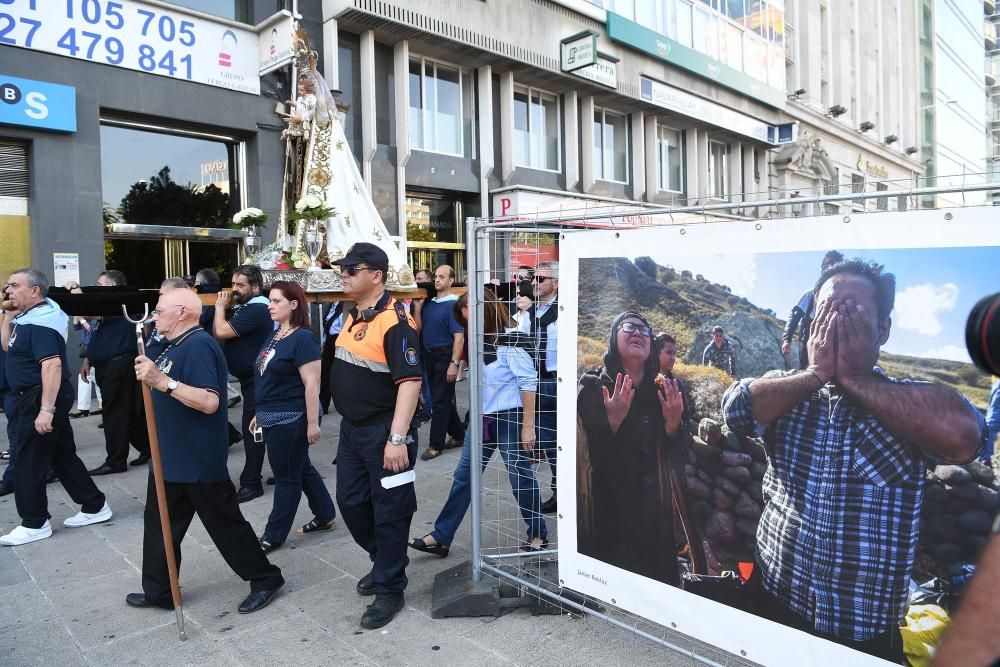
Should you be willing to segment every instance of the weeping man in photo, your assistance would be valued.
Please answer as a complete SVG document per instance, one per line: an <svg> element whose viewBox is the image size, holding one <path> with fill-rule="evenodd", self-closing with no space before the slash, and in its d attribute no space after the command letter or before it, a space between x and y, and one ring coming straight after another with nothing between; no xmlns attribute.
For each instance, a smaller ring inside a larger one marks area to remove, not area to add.
<svg viewBox="0 0 1000 667"><path fill-rule="evenodd" d="M876 264L853 258L825 269L815 287L817 308L808 339L809 367L799 371L772 371L761 377L734 382L723 397L723 410L729 429L748 435L763 432L769 460L762 486L765 506L757 531L756 567L747 585L750 610L766 618L900 664L904 652L898 624L907 610L908 588L919 531L920 510L926 465L971 462L985 442L985 421L972 405L952 389L934 384L889 378L877 366L880 349L889 338L896 279Z"/></svg>

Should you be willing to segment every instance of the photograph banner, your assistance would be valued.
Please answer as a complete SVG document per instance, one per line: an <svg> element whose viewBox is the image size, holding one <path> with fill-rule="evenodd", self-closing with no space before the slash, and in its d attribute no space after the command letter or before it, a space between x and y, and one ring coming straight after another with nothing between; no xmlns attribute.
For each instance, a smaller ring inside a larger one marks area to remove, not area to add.
<svg viewBox="0 0 1000 667"><path fill-rule="evenodd" d="M668 225L653 228L570 232L560 240L560 338L577 341L576 351L559 357L560 392L557 430L577 436L560 447L560 581L567 587L764 665L881 664L932 650L990 532L1000 497L983 415L993 379L974 367L964 345L965 318L979 299L997 290L1000 238L993 207L771 220Z"/></svg>

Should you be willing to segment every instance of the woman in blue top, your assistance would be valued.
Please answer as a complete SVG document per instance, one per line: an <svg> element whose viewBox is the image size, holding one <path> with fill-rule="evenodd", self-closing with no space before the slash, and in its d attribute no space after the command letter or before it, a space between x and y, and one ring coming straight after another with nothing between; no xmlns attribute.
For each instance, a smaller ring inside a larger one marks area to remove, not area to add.
<svg viewBox="0 0 1000 667"><path fill-rule="evenodd" d="M314 515L313 520L301 527L299 533L306 534L331 530L335 527L336 508L321 476L311 463L307 448L319 440L319 388L322 350L310 329L307 303L302 288L296 283L277 281L270 286L269 309L271 317L279 326L262 347L255 364L256 415L250 425L251 432L262 429L269 462L276 480L273 507L260 542L266 554L284 543L290 530L303 492Z"/></svg>
<svg viewBox="0 0 1000 667"><path fill-rule="evenodd" d="M535 440L534 416L538 374L530 354L532 338L510 327L513 323L507 309L490 290L485 290L484 306L483 375L481 379L483 394L483 433L482 464L484 469L495 450L499 449L507 469L511 487L527 529L528 541L521 546L522 552L538 551L548 547L547 527L541 511L540 493L532 466ZM409 547L443 557L448 555L450 545L471 501L471 426L466 432L462 454L455 471L452 488L430 534L412 540ZM467 295L463 295L455 304L455 317L464 328L468 319Z"/></svg>

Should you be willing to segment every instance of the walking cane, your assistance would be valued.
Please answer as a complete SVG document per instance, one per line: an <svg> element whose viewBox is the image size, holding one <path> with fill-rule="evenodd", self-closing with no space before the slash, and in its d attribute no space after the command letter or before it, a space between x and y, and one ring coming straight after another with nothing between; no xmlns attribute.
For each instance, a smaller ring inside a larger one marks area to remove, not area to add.
<svg viewBox="0 0 1000 667"><path fill-rule="evenodd" d="M154 480L170 585L180 639L187 640L185 631L180 589L170 521L165 492L165 485L151 392L149 385L142 381L141 387L150 446L150 454L152 462ZM139 355L145 355L145 346L143 332L143 324L149 316L149 307L146 303L143 316L138 320L132 319L124 305L122 306L126 319L136 325Z"/></svg>

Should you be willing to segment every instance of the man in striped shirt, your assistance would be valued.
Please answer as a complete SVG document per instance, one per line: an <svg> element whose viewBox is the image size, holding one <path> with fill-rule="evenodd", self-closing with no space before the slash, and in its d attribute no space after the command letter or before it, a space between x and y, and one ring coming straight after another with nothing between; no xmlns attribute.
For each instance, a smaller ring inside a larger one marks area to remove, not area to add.
<svg viewBox="0 0 1000 667"><path fill-rule="evenodd" d="M774 372L733 383L722 400L726 423L732 430L752 435L762 429L769 459L763 489L765 506L757 532L757 566L748 587L758 615L898 663L903 655L898 623L906 611L909 581L919 529L919 518L926 463L971 461L984 442L985 422L969 402L950 388L929 383L890 379L876 366L880 349L889 336L895 288L894 275L883 273L881 266L854 259L836 264L823 272L815 288L817 309L808 340L809 365L804 371Z"/></svg>

